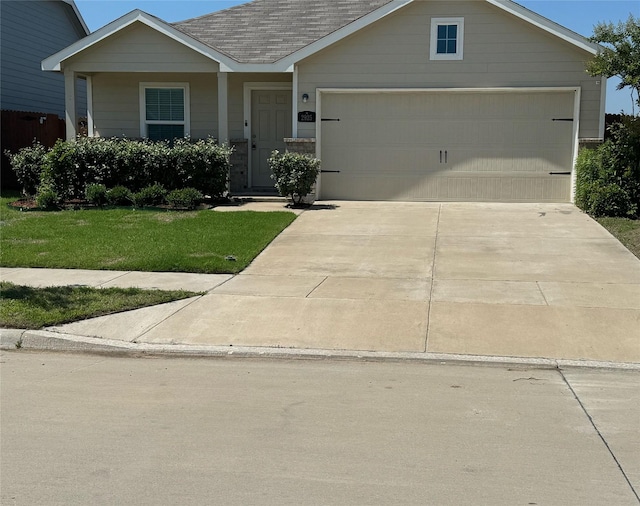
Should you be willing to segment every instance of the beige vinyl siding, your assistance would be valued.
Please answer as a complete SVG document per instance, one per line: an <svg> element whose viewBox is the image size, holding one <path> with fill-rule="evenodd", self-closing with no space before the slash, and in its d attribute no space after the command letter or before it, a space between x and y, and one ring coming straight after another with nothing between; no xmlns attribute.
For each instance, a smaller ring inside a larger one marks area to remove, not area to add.
<svg viewBox="0 0 640 506"><path fill-rule="evenodd" d="M83 52L68 59L63 65L79 72L218 72L219 64L174 40L141 23L136 22L105 40L98 43Z"/></svg>
<svg viewBox="0 0 640 506"><path fill-rule="evenodd" d="M253 83L257 82L264 83L292 83L292 75L289 73L264 73L258 74L236 73L230 73L228 82L229 90L228 100L229 108L229 133L230 139L241 139L245 138L244 129L245 120L250 120L244 117L244 84L249 82Z"/></svg>
<svg viewBox="0 0 640 506"><path fill-rule="evenodd" d="M136 138L140 136L139 85L142 82L160 83L165 82L188 82L190 89L190 114L191 118L190 129L192 138L216 137L218 132L217 91L217 74L127 73L101 73L93 76L93 110L95 135L103 137L123 136Z"/></svg>
<svg viewBox="0 0 640 506"><path fill-rule="evenodd" d="M299 94L309 93L311 100L306 104L299 103L299 109L314 110L315 88L448 88L547 87L582 86L580 137L598 137L601 93L599 79L589 77L584 71L584 62L589 58L589 54L485 2L471 1L440 2L436 1L417 1L363 30L299 63ZM429 59L431 17L465 17L464 61L433 61ZM299 124L300 137L311 137L315 135L314 124Z"/></svg>

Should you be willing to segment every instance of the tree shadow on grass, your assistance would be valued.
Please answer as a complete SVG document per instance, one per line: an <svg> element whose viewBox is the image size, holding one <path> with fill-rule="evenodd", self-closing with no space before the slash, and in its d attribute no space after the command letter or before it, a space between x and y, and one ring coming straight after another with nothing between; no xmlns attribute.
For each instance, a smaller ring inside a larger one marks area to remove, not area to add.
<svg viewBox="0 0 640 506"><path fill-rule="evenodd" d="M37 288L27 286L17 285L5 282L0 282L0 298L3 299L28 302L30 305L38 307L45 310L60 309L65 309L72 305L72 297L78 295L77 290L84 287L72 286Z"/></svg>

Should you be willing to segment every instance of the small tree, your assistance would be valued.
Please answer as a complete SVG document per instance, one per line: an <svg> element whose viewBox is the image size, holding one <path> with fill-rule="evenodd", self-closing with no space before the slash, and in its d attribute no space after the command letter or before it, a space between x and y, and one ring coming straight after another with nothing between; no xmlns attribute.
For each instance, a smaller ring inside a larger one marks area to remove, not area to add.
<svg viewBox="0 0 640 506"><path fill-rule="evenodd" d="M635 116L634 102L640 106L640 20L631 15L626 22L621 22L616 25L612 23L599 23L594 28L594 33L590 40L603 46L603 49L588 62L586 68L588 73L593 76L618 77L622 80L616 89L620 90L626 87L631 88L632 112Z"/></svg>
<svg viewBox="0 0 640 506"><path fill-rule="evenodd" d="M304 197L311 192L320 171L320 160L308 155L293 153L280 154L276 149L272 154L268 161L276 187L280 195L290 197L294 205L300 205Z"/></svg>

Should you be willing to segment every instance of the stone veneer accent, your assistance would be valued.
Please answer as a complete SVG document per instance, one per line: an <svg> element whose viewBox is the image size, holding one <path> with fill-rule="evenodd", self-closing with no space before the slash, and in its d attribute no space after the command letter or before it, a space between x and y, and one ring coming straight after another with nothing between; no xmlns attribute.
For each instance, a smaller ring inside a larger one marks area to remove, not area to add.
<svg viewBox="0 0 640 506"><path fill-rule="evenodd" d="M315 157L316 153L316 138L285 138L284 141L286 145L286 151L288 152L304 154L311 155Z"/></svg>
<svg viewBox="0 0 640 506"><path fill-rule="evenodd" d="M232 139L229 146L233 147L233 152L230 157L231 166L230 181L230 189L232 193L246 191L248 187L248 141L245 139Z"/></svg>
<svg viewBox="0 0 640 506"><path fill-rule="evenodd" d="M584 148L589 149L594 149L596 148L604 142L604 140L600 138L582 138L578 140L579 144L579 148L582 149Z"/></svg>

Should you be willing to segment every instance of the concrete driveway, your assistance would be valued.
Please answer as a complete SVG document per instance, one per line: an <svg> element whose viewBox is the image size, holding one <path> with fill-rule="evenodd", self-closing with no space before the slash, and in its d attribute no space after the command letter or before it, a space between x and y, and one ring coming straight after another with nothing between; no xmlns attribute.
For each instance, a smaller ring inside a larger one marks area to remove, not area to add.
<svg viewBox="0 0 640 506"><path fill-rule="evenodd" d="M415 352L427 352L640 362L640 262L604 229L570 204L514 204L323 202L304 213L259 256L250 267L137 338L135 342L230 345Z"/></svg>

